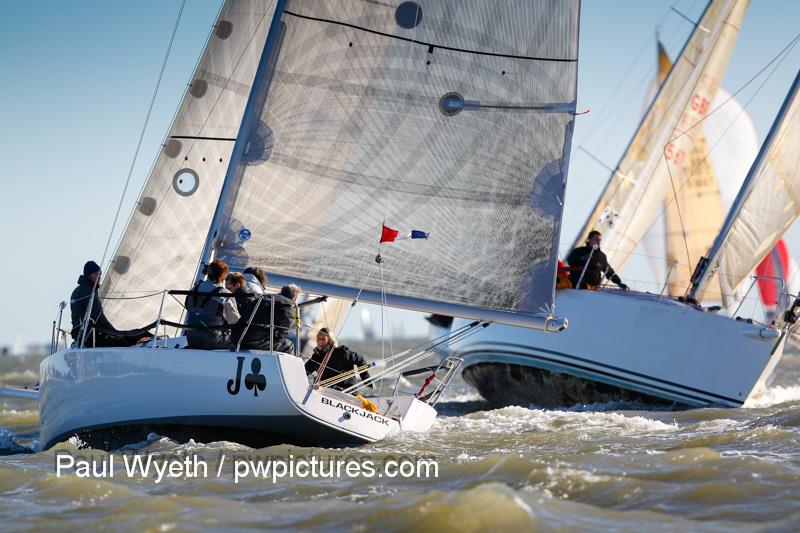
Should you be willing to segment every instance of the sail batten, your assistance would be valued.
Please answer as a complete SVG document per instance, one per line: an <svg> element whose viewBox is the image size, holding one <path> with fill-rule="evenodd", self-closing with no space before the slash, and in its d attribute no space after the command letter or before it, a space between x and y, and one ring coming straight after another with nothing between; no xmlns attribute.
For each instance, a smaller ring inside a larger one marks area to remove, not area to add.
<svg viewBox="0 0 800 533"><path fill-rule="evenodd" d="M425 311L446 306L464 316L481 316L546 315L552 311L556 253L576 99L578 2L380 2L340 0L325 2L289 2L280 18L285 30L263 109L246 142L248 147L233 180L214 245L215 255L236 267L259 266L272 275L302 281L303 286L358 289ZM382 225L430 231L429 240L377 245ZM408 17L408 5L416 6L416 15ZM379 252L383 261L379 267L374 260Z"/></svg>

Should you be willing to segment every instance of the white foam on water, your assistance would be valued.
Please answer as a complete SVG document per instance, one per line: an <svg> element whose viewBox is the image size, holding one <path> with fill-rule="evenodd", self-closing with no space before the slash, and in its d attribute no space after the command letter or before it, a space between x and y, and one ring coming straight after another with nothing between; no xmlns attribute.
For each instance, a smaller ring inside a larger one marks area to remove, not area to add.
<svg viewBox="0 0 800 533"><path fill-rule="evenodd" d="M38 415L38 410L27 410L7 409L3 409L0 413L0 419L5 417L12 416L27 416Z"/></svg>
<svg viewBox="0 0 800 533"><path fill-rule="evenodd" d="M577 490L584 490L587 486L605 483L613 483L617 480L614 476L599 474L582 469L569 467L562 464L557 464L554 466L548 466L545 470L547 477L543 484L540 488L542 488L555 497L564 498L569 498L570 494Z"/></svg>
<svg viewBox="0 0 800 533"><path fill-rule="evenodd" d="M579 427L593 426L600 427L616 427L628 433L646 433L673 432L679 429L677 423L668 424L661 421L648 418L640 415L628 416L618 413L601 412L599 413L579 413L583 416L577 421Z"/></svg>
<svg viewBox="0 0 800 533"><path fill-rule="evenodd" d="M462 403L478 401L483 401L482 395L481 397L479 393L472 391L467 392L461 392L450 394L446 392L443 394L440 401L451 403Z"/></svg>
<svg viewBox="0 0 800 533"><path fill-rule="evenodd" d="M716 419L699 422L697 425L697 430L704 432L708 432L731 431L743 425L745 423L735 420L722 418L720 419Z"/></svg>
<svg viewBox="0 0 800 533"><path fill-rule="evenodd" d="M9 428L4 427L0 427L0 449L15 449L20 447L13 441L13 434Z"/></svg>
<svg viewBox="0 0 800 533"><path fill-rule="evenodd" d="M14 371L3 374L0 374L0 383L4 382L21 381L38 381L39 377L38 373L31 370L26 370L21 372L19 371Z"/></svg>
<svg viewBox="0 0 800 533"><path fill-rule="evenodd" d="M507 433L533 430L543 432L570 430L588 432L612 430L620 434L632 434L674 432L678 430L677 423L669 424L639 415L629 416L617 413L598 412L553 411L518 407L508 407L500 409L479 412L456 418L440 419L442 430L457 430L480 431L484 433Z"/></svg>
<svg viewBox="0 0 800 533"><path fill-rule="evenodd" d="M120 449L126 451L135 451L147 448L154 444L161 444L167 446L175 443L168 438L152 432L146 436L145 440L129 443L121 447Z"/></svg>
<svg viewBox="0 0 800 533"><path fill-rule="evenodd" d="M663 406L631 401L612 401L608 402L584 403L574 405L560 410L576 412L587 412L610 411L626 410L647 411L663 411Z"/></svg>
<svg viewBox="0 0 800 533"><path fill-rule="evenodd" d="M74 435L67 440L67 442L77 449L80 449L88 447L88 444L81 439L81 438L76 435Z"/></svg>
<svg viewBox="0 0 800 533"><path fill-rule="evenodd" d="M761 408L768 407L794 401L800 401L800 385L795 386L777 386L764 389L758 391L749 397L744 404L743 408Z"/></svg>

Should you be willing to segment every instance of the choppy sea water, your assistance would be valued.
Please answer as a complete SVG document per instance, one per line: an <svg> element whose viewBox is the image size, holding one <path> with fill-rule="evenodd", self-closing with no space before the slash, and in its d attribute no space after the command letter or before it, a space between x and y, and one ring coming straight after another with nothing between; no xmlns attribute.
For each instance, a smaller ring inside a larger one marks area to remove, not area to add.
<svg viewBox="0 0 800 533"><path fill-rule="evenodd" d="M79 448L80 442L71 441L36 454L38 411L29 401L0 399L0 512L2 530L37 528L73 529L91 527L159 530L252 529L403 529L471 531L493 529L581 530L800 531L800 354L786 354L772 388L753 399L742 409L701 409L678 412L659 412L628 404L589 405L549 411L516 407L492 410L462 382L454 383L439 406L440 416L430 433L398 435L376 444L348 450L333 450L279 446L258 450L227 442L180 444L156 435L114 453L118 471L113 478L56 477L55 464L57 453L102 458L108 455ZM277 479L243 476L238 481L229 460L236 457L262 459L291 457L368 461L380 466L388 459L436 459L439 477L383 478L347 477ZM155 484L154 477L126 476L121 461L136 454L157 457L199 456L209 461L209 476L166 478ZM38 360L0 357L0 383L35 382ZM217 477L216 467L222 454L229 459Z"/></svg>

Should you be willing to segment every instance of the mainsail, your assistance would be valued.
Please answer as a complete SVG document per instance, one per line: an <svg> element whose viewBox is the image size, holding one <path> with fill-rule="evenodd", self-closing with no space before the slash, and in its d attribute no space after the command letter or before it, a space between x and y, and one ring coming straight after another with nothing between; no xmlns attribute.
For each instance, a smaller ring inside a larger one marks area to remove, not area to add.
<svg viewBox="0 0 800 533"><path fill-rule="evenodd" d="M593 228L604 232L604 249L612 265L618 269L622 267L660 212L664 199L673 188L677 191L684 187L693 170L694 152L700 130L694 126L711 111L711 105L725 71L749 0L713 0L708 6L650 106L628 148L616 168L595 207L577 238L575 245L581 244Z"/></svg>
<svg viewBox="0 0 800 533"><path fill-rule="evenodd" d="M104 309L118 329L138 327L155 320L159 311L160 297L136 298L168 289L189 287L193 280L202 248L230 159L232 149L275 6L262 0L230 0L221 10L186 93L118 247L103 285ZM178 302L168 298L164 302L164 317L177 321L182 309Z"/></svg>
<svg viewBox="0 0 800 533"><path fill-rule="evenodd" d="M258 265L274 279L299 280L306 290L405 307L541 327L552 309L556 259L576 97L579 2L392 1L338 0L279 3L267 46L271 65L260 86L254 87L257 103L238 164L230 170L210 235L214 254L235 266ZM403 230L418 229L430 232L430 239L378 245L382 224Z"/></svg>
<svg viewBox="0 0 800 533"><path fill-rule="evenodd" d="M799 72L767 137L712 248L707 261L703 261L690 295L696 298L702 298L712 276L718 277L722 291L723 303L731 297L736 289L775 245L783 234L800 215L800 98L798 92L800 77Z"/></svg>

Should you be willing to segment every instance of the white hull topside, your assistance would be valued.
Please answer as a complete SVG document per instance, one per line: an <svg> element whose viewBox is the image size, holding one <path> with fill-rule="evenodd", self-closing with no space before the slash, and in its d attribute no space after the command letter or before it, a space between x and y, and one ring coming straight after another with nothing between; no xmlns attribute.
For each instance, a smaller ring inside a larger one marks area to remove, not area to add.
<svg viewBox="0 0 800 533"><path fill-rule="evenodd" d="M493 404L548 405L547 386L557 379L574 380L583 391L588 387L610 388L670 402L696 407L713 405L731 407L741 406L753 390L768 383L782 354L783 340L774 329L702 311L691 306L651 294L619 291L559 290L556 294L557 315L569 319L569 327L560 333L549 333L523 328L493 324L469 339L456 350L457 355L464 358L463 377ZM532 380L522 377L527 372L538 377ZM530 390L535 383L543 390ZM574 403L586 402L578 398Z"/></svg>
<svg viewBox="0 0 800 533"><path fill-rule="evenodd" d="M325 388L310 390L302 359L289 354L259 351L230 352L167 348L132 348L71 349L57 353L43 360L40 370L40 442L43 450L76 434L91 447L113 448L126 442L117 439L154 432L181 430L186 436L211 435L217 440L232 440L255 446L282 443L330 446L345 446L373 442L401 430L425 431L433 422L437 413L432 407L411 396L371 399L378 407L378 413L371 413L353 396Z"/></svg>

